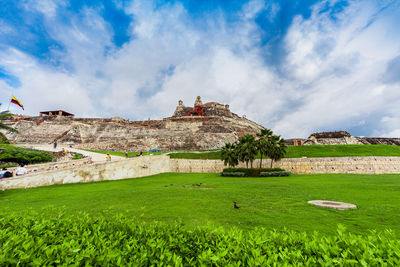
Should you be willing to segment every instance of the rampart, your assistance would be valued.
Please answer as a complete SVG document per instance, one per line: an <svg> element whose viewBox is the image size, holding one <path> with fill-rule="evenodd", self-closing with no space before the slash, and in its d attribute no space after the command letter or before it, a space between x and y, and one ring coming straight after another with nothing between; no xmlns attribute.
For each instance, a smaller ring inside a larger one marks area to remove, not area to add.
<svg viewBox="0 0 400 267"><path fill-rule="evenodd" d="M50 171L42 173L33 173L23 176L4 179L0 179L0 189L3 190L17 188L25 188L60 184L90 182L142 177L167 172L190 173L211 173L220 172L226 167L221 160L201 160L179 159L171 159L166 155L152 156L139 157L112 162L94 164L81 167L73 166L57 171ZM282 159L281 161L274 163L274 167L280 167L290 171L294 174L392 174L396 174L400 173L400 157L339 157L337 158L298 158ZM263 160L263 167L270 167L270 160ZM259 161L257 160L252 163L254 167L259 166Z"/></svg>
<svg viewBox="0 0 400 267"><path fill-rule="evenodd" d="M170 161L168 156L162 155L164 156L152 156L140 157L104 163L99 163L77 168L74 167L57 171L47 172L14 177L0 180L0 189L2 190L20 188L26 188L59 184L77 183L94 182L112 180L118 180L128 178L133 178L153 175L170 171Z"/></svg>
<svg viewBox="0 0 400 267"><path fill-rule="evenodd" d="M327 157L325 158L286 158L274 163L272 167L279 167L292 172L294 174L377 174L391 174L400 173L400 157ZM171 159L171 171L173 172L202 173L200 172L209 173L220 172L226 167L221 160L200 160L178 159ZM263 167L268 168L272 162L268 159L263 159ZM253 167L259 167L259 160L255 160L253 163ZM246 167L242 162L238 167Z"/></svg>

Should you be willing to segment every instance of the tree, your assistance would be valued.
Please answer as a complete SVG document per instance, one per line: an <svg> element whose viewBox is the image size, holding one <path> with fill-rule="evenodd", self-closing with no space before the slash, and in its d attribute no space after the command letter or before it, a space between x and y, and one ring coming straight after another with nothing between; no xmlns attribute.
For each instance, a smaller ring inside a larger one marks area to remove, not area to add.
<svg viewBox="0 0 400 267"><path fill-rule="evenodd" d="M259 152L261 157L260 160L260 168L262 168L262 163L263 155L266 155L269 145L268 147L271 137L273 136L273 132L271 130L267 129L262 129L257 135L258 139L256 140L257 144L257 148Z"/></svg>
<svg viewBox="0 0 400 267"><path fill-rule="evenodd" d="M286 147L285 140L279 136L277 136L273 135L270 139L270 144L269 142L268 150L266 154L271 160L271 169L273 165L274 160L275 161L277 161L284 157L284 156L286 153Z"/></svg>
<svg viewBox="0 0 400 267"><path fill-rule="evenodd" d="M18 132L17 130L4 124L3 121L7 120L12 118L13 114L9 113L9 111L8 110L0 112L0 129L6 130L10 132Z"/></svg>
<svg viewBox="0 0 400 267"><path fill-rule="evenodd" d="M235 144L227 143L226 143L224 148L222 148L221 153L221 158L224 162L224 165L228 165L231 167L238 165L239 161L238 157L238 153L237 148Z"/></svg>
<svg viewBox="0 0 400 267"><path fill-rule="evenodd" d="M252 169L252 164L257 155L257 147L254 135L248 134L243 136L239 139L238 148L238 152L239 160L242 161L246 162L246 166L248 169L248 163L250 162Z"/></svg>

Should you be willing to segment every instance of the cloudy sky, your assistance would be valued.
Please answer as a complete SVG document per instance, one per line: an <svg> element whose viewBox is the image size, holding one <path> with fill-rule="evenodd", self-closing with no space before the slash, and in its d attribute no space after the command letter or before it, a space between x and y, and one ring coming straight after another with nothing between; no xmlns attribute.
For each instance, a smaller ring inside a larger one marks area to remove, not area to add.
<svg viewBox="0 0 400 267"><path fill-rule="evenodd" d="M0 100L2 109L7 108L11 95L15 95L25 106L25 112L13 104L10 111L35 116L41 110L62 109L74 113L79 117L108 117L119 116L131 120L156 119L171 116L179 99L191 107L197 95L201 95L203 102L214 101L230 105L232 111L253 120L285 137L306 137L315 131L346 130L357 136L400 136L400 0L376 0L344 1L288 0L275 1L261 0L177 0L173 1L149 0L14 0L0 0Z"/></svg>

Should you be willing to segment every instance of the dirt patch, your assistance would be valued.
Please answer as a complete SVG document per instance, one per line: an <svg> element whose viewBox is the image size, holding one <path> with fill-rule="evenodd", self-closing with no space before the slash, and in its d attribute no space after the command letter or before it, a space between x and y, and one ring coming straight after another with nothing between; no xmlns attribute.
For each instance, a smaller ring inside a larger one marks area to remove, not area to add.
<svg viewBox="0 0 400 267"><path fill-rule="evenodd" d="M356 209L357 207L356 205L348 203L332 201L322 200L311 200L313 201L308 201L308 203L319 207L331 208L339 210Z"/></svg>

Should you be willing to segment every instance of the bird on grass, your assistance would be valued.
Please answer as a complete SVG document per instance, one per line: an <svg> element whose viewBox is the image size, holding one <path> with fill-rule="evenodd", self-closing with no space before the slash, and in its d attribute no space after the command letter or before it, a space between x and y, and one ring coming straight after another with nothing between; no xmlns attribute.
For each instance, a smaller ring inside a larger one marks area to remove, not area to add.
<svg viewBox="0 0 400 267"><path fill-rule="evenodd" d="M239 209L241 207L237 206L237 204L234 200L233 204L234 202L234 209Z"/></svg>

